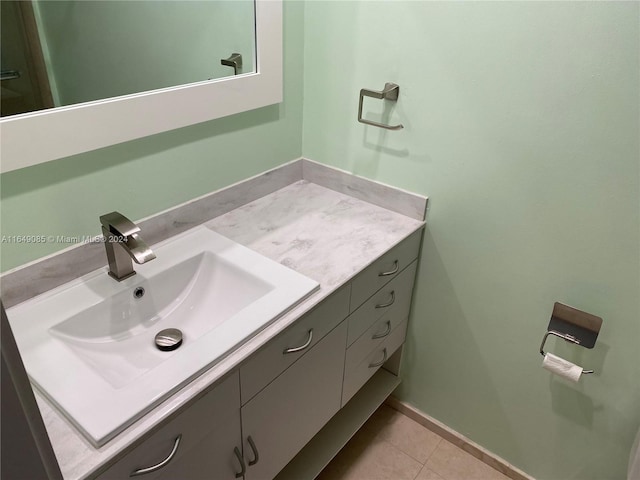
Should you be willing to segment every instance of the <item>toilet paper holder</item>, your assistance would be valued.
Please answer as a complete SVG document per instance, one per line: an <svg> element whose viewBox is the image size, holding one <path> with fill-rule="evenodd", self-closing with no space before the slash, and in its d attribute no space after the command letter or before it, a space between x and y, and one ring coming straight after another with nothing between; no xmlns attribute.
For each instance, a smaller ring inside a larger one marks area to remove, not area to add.
<svg viewBox="0 0 640 480"><path fill-rule="evenodd" d="M572 343L587 348L593 348L597 339L602 323L602 318L563 304L556 301L554 306L550 321L546 332L543 337L540 347L540 352L542 356L546 356L544 349L545 342L550 334ZM583 374L589 374L595 372L592 370L583 370Z"/></svg>

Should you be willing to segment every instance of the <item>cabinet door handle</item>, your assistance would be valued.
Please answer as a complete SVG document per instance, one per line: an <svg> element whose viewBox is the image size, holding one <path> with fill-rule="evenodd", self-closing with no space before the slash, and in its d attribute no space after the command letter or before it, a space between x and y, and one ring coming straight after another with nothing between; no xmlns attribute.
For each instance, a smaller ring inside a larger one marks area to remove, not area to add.
<svg viewBox="0 0 640 480"><path fill-rule="evenodd" d="M387 329L386 327L386 331L380 334L376 334L372 336L372 339L379 339L388 336L391 331L391 322L389 319L386 323Z"/></svg>
<svg viewBox="0 0 640 480"><path fill-rule="evenodd" d="M155 465L149 467L137 469L130 473L130 477L142 475L154 472L162 468L168 464L174 457L177 452L179 446L182 438L182 434L180 434L175 438L173 447L171 451L167 457L159 463Z"/></svg>
<svg viewBox="0 0 640 480"><path fill-rule="evenodd" d="M399 264L398 260L395 260L393 269L391 271L383 272L382 272L377 275L381 277L393 275L398 272L399 268Z"/></svg>
<svg viewBox="0 0 640 480"><path fill-rule="evenodd" d="M375 368L380 366L385 363L385 362L387 359L387 349L386 346L383 350L383 359L379 362L373 363L369 365L369 368Z"/></svg>
<svg viewBox="0 0 640 480"><path fill-rule="evenodd" d="M250 446L252 450L254 455L254 459L249 461L247 465L252 466L258 463L259 459L259 453L255 444L251 436L248 436L247 439Z"/></svg>
<svg viewBox="0 0 640 480"><path fill-rule="evenodd" d="M307 348L311 344L313 337L313 329L308 330L308 338L306 342L302 345L298 347L290 348L286 348L283 352L283 354L286 354L298 352L303 350Z"/></svg>
<svg viewBox="0 0 640 480"><path fill-rule="evenodd" d="M241 465L241 472L235 474L235 478L240 478L244 476L246 472L246 466L244 460L240 451L238 447L234 447L234 452Z"/></svg>
<svg viewBox="0 0 640 480"><path fill-rule="evenodd" d="M376 309L389 307L390 306L395 302L395 292L393 291L391 291L391 300L387 303L383 304L379 304L375 305L375 307Z"/></svg>

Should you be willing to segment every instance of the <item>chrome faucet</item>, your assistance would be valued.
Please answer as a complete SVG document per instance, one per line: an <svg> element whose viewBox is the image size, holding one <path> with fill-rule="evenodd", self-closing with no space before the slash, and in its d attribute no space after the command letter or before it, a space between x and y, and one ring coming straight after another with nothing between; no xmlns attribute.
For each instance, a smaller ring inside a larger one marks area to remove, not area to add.
<svg viewBox="0 0 640 480"><path fill-rule="evenodd" d="M132 259L140 265L156 258L156 256L144 241L139 236L140 228L123 215L118 212L111 212L111 213L100 216L100 220L104 237L105 245L109 266L109 270L108 274L117 281L121 281L135 274L133 267Z"/></svg>

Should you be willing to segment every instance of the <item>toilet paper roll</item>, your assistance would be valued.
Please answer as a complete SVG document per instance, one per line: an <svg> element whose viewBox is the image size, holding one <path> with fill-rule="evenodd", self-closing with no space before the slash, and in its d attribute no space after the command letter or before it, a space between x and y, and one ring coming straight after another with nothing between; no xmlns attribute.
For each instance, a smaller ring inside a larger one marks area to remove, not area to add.
<svg viewBox="0 0 640 480"><path fill-rule="evenodd" d="M568 361L560 357L554 355L550 353L546 353L542 365L543 367L551 372L574 382L578 382L583 371L583 368Z"/></svg>

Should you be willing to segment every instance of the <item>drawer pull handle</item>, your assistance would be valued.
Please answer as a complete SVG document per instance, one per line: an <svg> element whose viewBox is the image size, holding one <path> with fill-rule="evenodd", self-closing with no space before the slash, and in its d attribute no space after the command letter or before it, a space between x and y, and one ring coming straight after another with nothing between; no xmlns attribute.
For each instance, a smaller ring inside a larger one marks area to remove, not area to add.
<svg viewBox="0 0 640 480"><path fill-rule="evenodd" d="M380 334L376 334L372 336L372 339L379 339L388 336L391 331L391 322L389 319L386 323L387 329L386 327L386 331Z"/></svg>
<svg viewBox="0 0 640 480"><path fill-rule="evenodd" d="M168 456L164 460L157 464L152 466L135 470L130 474L130 478L131 477L142 475L154 472L162 468L168 464L174 457L177 452L179 446L182 438L182 434L179 434L176 438L172 449Z"/></svg>
<svg viewBox="0 0 640 480"><path fill-rule="evenodd" d="M395 301L395 292L393 291L391 291L391 299L388 303L375 305L376 310L377 309L384 308L391 306Z"/></svg>
<svg viewBox="0 0 640 480"><path fill-rule="evenodd" d="M381 277L393 275L398 272L399 268L399 264L398 260L395 260L394 263L394 267L391 271L383 272L382 272L377 275Z"/></svg>
<svg viewBox="0 0 640 480"><path fill-rule="evenodd" d="M387 349L386 346L383 350L383 359L379 362L373 363L369 365L369 368L374 368L378 367L382 365L386 362L387 358Z"/></svg>
<svg viewBox="0 0 640 480"><path fill-rule="evenodd" d="M248 436L247 439L250 446L252 450L254 455L254 459L249 461L247 465L252 466L258 463L259 459L259 453L255 444L251 436Z"/></svg>
<svg viewBox="0 0 640 480"><path fill-rule="evenodd" d="M241 465L241 472L235 474L235 478L240 478L244 476L246 472L246 466L244 460L238 447L234 447L234 452Z"/></svg>
<svg viewBox="0 0 640 480"><path fill-rule="evenodd" d="M308 330L308 338L306 342L302 345L298 347L288 348L283 351L283 354L286 354L298 352L308 348L311 343L313 339L313 329Z"/></svg>

